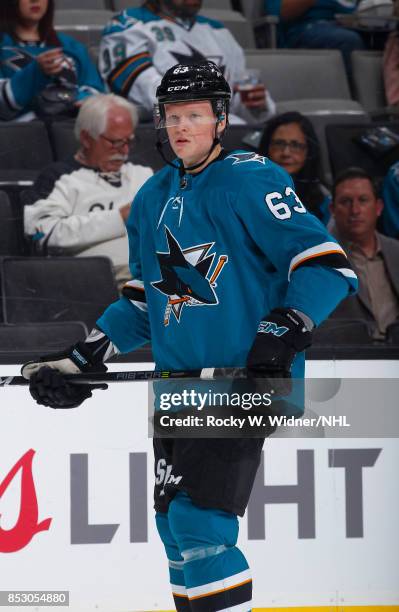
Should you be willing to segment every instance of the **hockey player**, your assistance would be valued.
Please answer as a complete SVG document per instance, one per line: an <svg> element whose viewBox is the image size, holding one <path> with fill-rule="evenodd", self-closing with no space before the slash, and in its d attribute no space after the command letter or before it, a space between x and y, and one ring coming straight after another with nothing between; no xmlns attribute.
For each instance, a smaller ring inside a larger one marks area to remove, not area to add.
<svg viewBox="0 0 399 612"><path fill-rule="evenodd" d="M207 59L213 61L220 67L232 88L247 77L245 70L245 60L243 51L228 29L221 23L198 14L203 0L148 0L139 8L130 8L115 16L104 31L99 52L99 68L103 78L113 92L127 97L141 107L143 116L151 119L156 89L166 71L177 62L184 64L198 63ZM236 117L229 120L244 122L263 122L275 113L275 105L263 84L253 82L244 105L238 91L234 96L231 106L231 111Z"/></svg>
<svg viewBox="0 0 399 612"><path fill-rule="evenodd" d="M66 383L61 373L104 369L103 361L116 351L128 352L151 339L157 367L176 370L220 366L247 366L251 374L302 377L304 370L303 350L310 345L313 326L319 324L344 297L355 290L356 278L341 247L296 196L291 178L284 170L257 153L223 151L220 141L228 121L230 89L218 67L210 61L195 65L176 65L166 73L157 91L156 125L165 131L177 159L147 181L136 197L128 223L132 280L126 286L125 295L106 310L88 339L62 354L25 365L22 373L31 380L30 390L37 402L56 408L72 408L91 395L92 387ZM157 527L167 554L176 609L181 612L220 611L248 612L251 608L252 581L246 558L236 545L238 532L237 515L244 515L260 458L263 439L175 439L154 439L155 463L155 503Z"/></svg>

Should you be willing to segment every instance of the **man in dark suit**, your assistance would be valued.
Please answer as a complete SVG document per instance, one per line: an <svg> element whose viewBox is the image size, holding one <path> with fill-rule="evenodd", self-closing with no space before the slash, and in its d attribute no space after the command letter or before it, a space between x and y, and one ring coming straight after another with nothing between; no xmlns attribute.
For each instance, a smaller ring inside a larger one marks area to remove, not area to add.
<svg viewBox="0 0 399 612"><path fill-rule="evenodd" d="M346 298L331 315L333 318L362 319L368 321L374 339L384 339L387 327L395 321L399 320L399 241L385 236L376 231L377 221L383 210L383 204L373 180L365 171L359 168L349 168L338 176L333 187L333 198L330 209L335 221L335 227L332 232L343 247L359 279L359 290L357 295Z"/></svg>

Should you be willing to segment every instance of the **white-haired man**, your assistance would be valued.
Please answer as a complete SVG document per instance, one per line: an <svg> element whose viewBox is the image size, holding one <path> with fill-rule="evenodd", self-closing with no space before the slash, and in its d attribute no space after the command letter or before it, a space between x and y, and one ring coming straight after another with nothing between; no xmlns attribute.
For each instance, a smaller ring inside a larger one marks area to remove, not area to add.
<svg viewBox="0 0 399 612"><path fill-rule="evenodd" d="M50 255L107 256L113 263L116 280L119 286L129 279L127 234L125 225L133 198L142 185L153 173L150 168L128 162L129 147L133 141L135 128L137 124L137 111L133 104L115 94L102 94L88 98L82 106L75 123L75 134L80 146L74 157L65 161L54 163L42 172L31 191L27 195L26 203L32 203L24 208L24 232L31 240L37 253Z"/></svg>

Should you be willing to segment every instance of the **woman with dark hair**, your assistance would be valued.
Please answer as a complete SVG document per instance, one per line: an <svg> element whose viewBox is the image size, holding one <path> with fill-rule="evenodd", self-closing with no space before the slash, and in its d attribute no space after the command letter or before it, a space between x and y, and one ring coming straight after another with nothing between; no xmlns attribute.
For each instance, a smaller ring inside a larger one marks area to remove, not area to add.
<svg viewBox="0 0 399 612"><path fill-rule="evenodd" d="M88 96L103 90L102 81L84 46L74 39L64 34L56 33L53 26L54 0L1 0L0 7L0 119L9 120L22 118L26 120L36 116L71 115L75 114L81 101Z"/></svg>
<svg viewBox="0 0 399 612"><path fill-rule="evenodd" d="M331 194L323 183L322 179L320 146L314 129L310 121L299 112L287 112L273 118L266 124L259 147L259 152L281 166L292 176L297 194L308 210L320 219L323 223L327 224L330 215L328 209Z"/></svg>

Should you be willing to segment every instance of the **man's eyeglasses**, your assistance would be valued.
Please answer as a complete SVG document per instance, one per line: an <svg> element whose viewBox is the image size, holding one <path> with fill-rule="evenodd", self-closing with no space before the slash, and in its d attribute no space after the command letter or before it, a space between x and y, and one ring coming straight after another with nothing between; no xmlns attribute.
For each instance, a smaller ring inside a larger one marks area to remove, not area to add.
<svg viewBox="0 0 399 612"><path fill-rule="evenodd" d="M274 148L282 151L288 148L292 152L304 152L307 148L307 144L299 142L295 140L288 141L281 139L275 139L270 141L270 146Z"/></svg>
<svg viewBox="0 0 399 612"><path fill-rule="evenodd" d="M123 139L112 139L107 137L103 135L100 135L100 137L110 143L113 148L118 149L119 149L127 145L127 146L131 146L135 138L134 134L127 138Z"/></svg>

